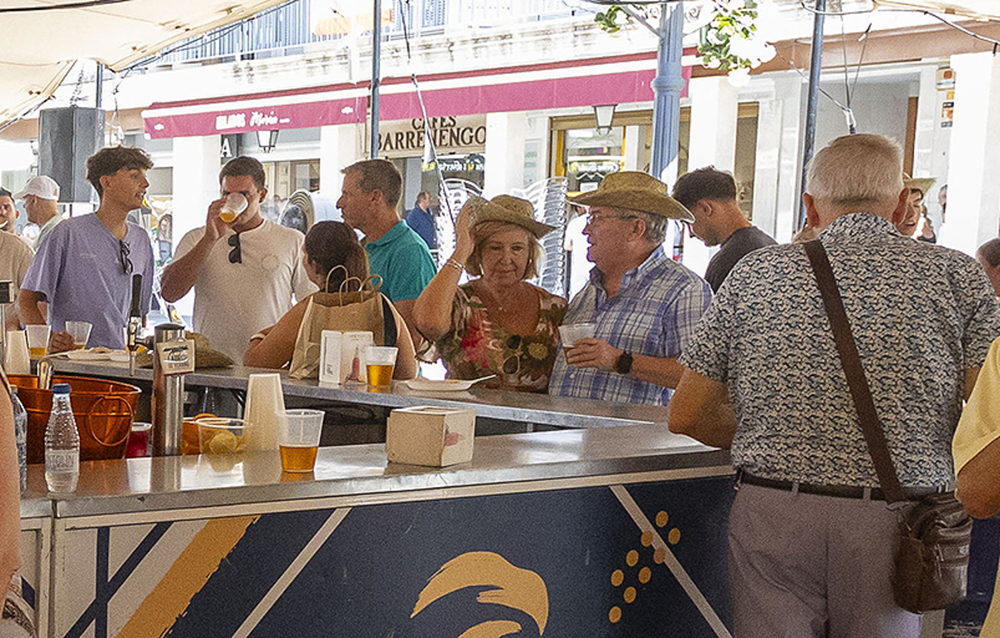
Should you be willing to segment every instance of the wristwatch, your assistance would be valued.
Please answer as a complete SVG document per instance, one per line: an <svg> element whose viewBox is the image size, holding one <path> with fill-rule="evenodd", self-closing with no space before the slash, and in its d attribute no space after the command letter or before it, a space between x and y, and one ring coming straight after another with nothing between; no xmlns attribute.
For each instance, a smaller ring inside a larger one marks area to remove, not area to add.
<svg viewBox="0 0 1000 638"><path fill-rule="evenodd" d="M615 363L615 371L620 374L627 375L631 371L633 363L633 355L623 351L621 355L620 354Z"/></svg>

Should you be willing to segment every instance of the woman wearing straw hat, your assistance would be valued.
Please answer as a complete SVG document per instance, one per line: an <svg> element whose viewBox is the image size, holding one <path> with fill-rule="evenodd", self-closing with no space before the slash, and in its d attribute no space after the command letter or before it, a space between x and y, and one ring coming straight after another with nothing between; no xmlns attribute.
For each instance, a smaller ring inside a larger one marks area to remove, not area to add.
<svg viewBox="0 0 1000 638"><path fill-rule="evenodd" d="M535 221L531 202L507 195L500 195L489 201L474 197L463 207L456 221L456 247L452 256L421 294L414 307L416 327L429 343L424 353L424 360L442 359L450 378L469 379L496 374L488 385L508 389L542 392L546 391L556 354L556 338L567 301L529 283L527 279L536 276L541 249L538 239L555 228ZM475 278L461 287L457 283L466 269Z"/></svg>

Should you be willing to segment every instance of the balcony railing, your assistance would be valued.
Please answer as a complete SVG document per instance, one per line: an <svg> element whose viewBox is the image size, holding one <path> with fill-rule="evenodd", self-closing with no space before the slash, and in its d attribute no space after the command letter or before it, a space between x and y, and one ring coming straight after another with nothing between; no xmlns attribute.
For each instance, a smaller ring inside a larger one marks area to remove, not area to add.
<svg viewBox="0 0 1000 638"><path fill-rule="evenodd" d="M301 53L306 46L339 39L345 35L319 36L314 33L314 17L330 10L329 4L318 0L293 0L241 22L223 27L179 43L149 62L148 66L229 58L242 59L276 57ZM403 38L404 26L401 6L406 12L406 28L412 37L436 33L451 25L472 25L486 27L569 17L585 13L573 1L563 0L412 0L408 2L397 0L383 0L383 10L391 10L393 20L383 26L383 31L388 38Z"/></svg>

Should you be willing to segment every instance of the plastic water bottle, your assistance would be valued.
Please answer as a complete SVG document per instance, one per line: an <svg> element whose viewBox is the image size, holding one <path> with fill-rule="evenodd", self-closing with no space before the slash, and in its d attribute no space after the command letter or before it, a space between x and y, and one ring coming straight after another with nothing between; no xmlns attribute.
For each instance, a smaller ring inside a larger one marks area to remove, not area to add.
<svg viewBox="0 0 1000 638"><path fill-rule="evenodd" d="M20 476L20 489L23 493L26 489L27 469L27 412L17 394L17 386L11 386L11 400L14 416L16 443L18 455L18 460Z"/></svg>
<svg viewBox="0 0 1000 638"><path fill-rule="evenodd" d="M79 474L80 440L70 401L70 384L55 384L52 388L52 408L45 435L45 477L49 491L63 493L75 491Z"/></svg>

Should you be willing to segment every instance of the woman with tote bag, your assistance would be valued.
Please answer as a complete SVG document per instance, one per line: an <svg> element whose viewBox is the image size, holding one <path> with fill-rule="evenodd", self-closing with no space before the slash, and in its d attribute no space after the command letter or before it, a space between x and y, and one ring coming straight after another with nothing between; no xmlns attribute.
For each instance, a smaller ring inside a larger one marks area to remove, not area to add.
<svg viewBox="0 0 1000 638"><path fill-rule="evenodd" d="M399 350L393 377L397 379L410 379L416 375L417 367L412 340L404 320L388 299L377 291L378 276L369 278L368 259L353 230L342 222L324 221L316 224L309 230L304 243L304 263L309 277L321 290L301 301L282 317L277 324L253 336L244 357L244 365L263 368L281 368L293 361L292 375L298 377L315 377L319 361L301 362L303 352L314 352L318 360L318 333L322 330L354 330L372 328L376 345L396 346ZM337 325L338 317L352 325Z"/></svg>

